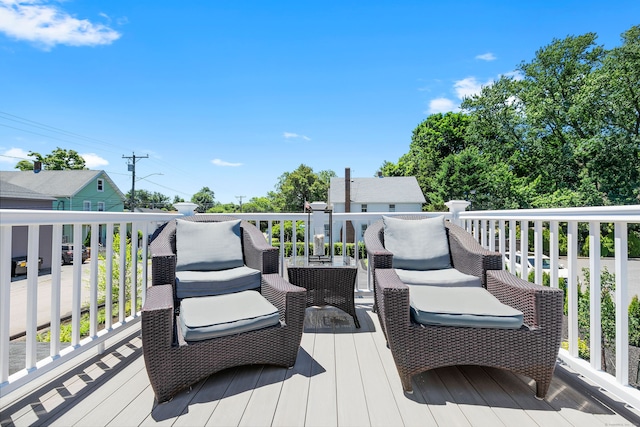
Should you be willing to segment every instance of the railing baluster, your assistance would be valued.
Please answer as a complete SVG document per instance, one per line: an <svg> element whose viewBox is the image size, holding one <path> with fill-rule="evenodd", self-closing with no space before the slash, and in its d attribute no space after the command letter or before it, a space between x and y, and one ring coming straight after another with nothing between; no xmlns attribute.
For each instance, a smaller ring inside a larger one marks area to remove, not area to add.
<svg viewBox="0 0 640 427"><path fill-rule="evenodd" d="M29 225L28 230L27 267L27 314L26 337L26 368L30 369L36 366L37 359L36 347L37 343L36 337L37 331L37 314L38 278L38 271L39 225Z"/></svg>
<svg viewBox="0 0 640 427"><path fill-rule="evenodd" d="M627 267L628 255L628 247L627 224L624 222L615 222L615 240L614 244L615 252L615 291L616 313L616 379L622 385L628 385L628 352L628 279Z"/></svg>
<svg viewBox="0 0 640 427"><path fill-rule="evenodd" d="M125 310L126 304L126 257L127 247L126 243L127 227L127 223L120 223L119 228L120 247L119 262L119 299L118 303L119 319L119 323L124 323L126 316Z"/></svg>
<svg viewBox="0 0 640 427"><path fill-rule="evenodd" d="M60 353L60 343L61 291L61 273L62 243L62 234L63 228L62 224L56 224L52 226L52 252L51 275L51 287L50 334L50 356L54 356Z"/></svg>
<svg viewBox="0 0 640 427"><path fill-rule="evenodd" d="M592 367L596 370L601 370L602 366L602 357L601 353L602 349L601 304L601 285L600 258L601 254L600 243L600 223L592 220L589 224L589 240L590 262L590 281L589 285L590 297L590 362Z"/></svg>
<svg viewBox="0 0 640 427"><path fill-rule="evenodd" d="M516 227L516 220L509 220L509 251L510 255L509 266L509 270L512 274L516 275L516 255L517 247L516 236L517 232Z"/></svg>
<svg viewBox="0 0 640 427"><path fill-rule="evenodd" d="M80 341L80 330L82 291L82 229L83 227L81 223L73 223L73 241L74 245L73 254L73 261L72 314L72 333L71 346L78 346Z"/></svg>
<svg viewBox="0 0 640 427"><path fill-rule="evenodd" d="M138 222L132 222L131 225L131 284L130 288L131 302L130 313L132 317L137 317L137 299L138 277Z"/></svg>
<svg viewBox="0 0 640 427"><path fill-rule="evenodd" d="M505 260L504 255L506 251L505 221L503 220L499 220L499 251L502 256L503 267L504 269L504 262Z"/></svg>
<svg viewBox="0 0 640 427"><path fill-rule="evenodd" d="M542 222L538 220L534 222L534 255L535 263L534 267L535 271L535 283L540 285L543 283L543 279L542 275L543 271L542 260L543 247L542 230Z"/></svg>
<svg viewBox="0 0 640 427"><path fill-rule="evenodd" d="M578 357L578 320L577 277L578 273L577 268L577 242L578 238L577 231L577 221L569 221L567 226L568 258L568 264L569 274L567 286L568 302L568 325L569 353L574 357Z"/></svg>
<svg viewBox="0 0 640 427"><path fill-rule="evenodd" d="M490 220L489 223L489 250L493 251L497 250L495 248L496 224L495 220Z"/></svg>
<svg viewBox="0 0 640 427"><path fill-rule="evenodd" d="M528 280L529 269L528 268L528 236L529 220L521 220L521 241L520 245L521 261L520 263L521 267L521 276L524 280Z"/></svg>
<svg viewBox="0 0 640 427"><path fill-rule="evenodd" d="M90 305L89 309L90 317L90 336L94 338L97 334L98 326L98 259L97 252L99 232L99 224L91 224L91 233L90 246L91 250L90 263Z"/></svg>
<svg viewBox="0 0 640 427"><path fill-rule="evenodd" d="M106 239L105 264L106 277L105 292L105 329L111 329L112 325L113 309L113 299L112 295L113 287L113 257L114 253L113 249L114 235L114 223L107 223Z"/></svg>
<svg viewBox="0 0 640 427"><path fill-rule="evenodd" d="M0 323L0 384L7 382L9 375L9 350L10 330L11 308L11 259L12 225L7 226L0 226Z"/></svg>
<svg viewBox="0 0 640 427"><path fill-rule="evenodd" d="M141 259L142 259L142 275L141 298L142 298L141 303L143 307L146 300L146 289L148 285L148 268L149 264L148 259L148 222L143 222L145 223L141 223L143 239Z"/></svg>
<svg viewBox="0 0 640 427"><path fill-rule="evenodd" d="M550 286L557 289L559 282L558 271L559 265L558 261L559 253L559 226L558 221L553 220L549 222L549 245L550 251L549 255L550 261Z"/></svg>

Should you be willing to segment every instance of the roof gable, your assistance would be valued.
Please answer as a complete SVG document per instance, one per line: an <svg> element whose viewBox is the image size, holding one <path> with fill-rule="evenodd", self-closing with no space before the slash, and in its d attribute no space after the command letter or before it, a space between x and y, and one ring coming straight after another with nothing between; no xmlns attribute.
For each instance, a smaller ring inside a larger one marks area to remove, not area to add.
<svg viewBox="0 0 640 427"><path fill-rule="evenodd" d="M99 177L106 179L117 192L120 198L124 200L124 195L103 170L44 170L37 173L30 171L0 171L0 180L3 184L8 183L30 190L34 192L55 197L73 197L90 183Z"/></svg>
<svg viewBox="0 0 640 427"><path fill-rule="evenodd" d="M425 203L426 200L419 186L416 178L412 176L410 177L359 178L351 178L351 203ZM345 178L332 178L330 183L329 198L331 203L345 203Z"/></svg>

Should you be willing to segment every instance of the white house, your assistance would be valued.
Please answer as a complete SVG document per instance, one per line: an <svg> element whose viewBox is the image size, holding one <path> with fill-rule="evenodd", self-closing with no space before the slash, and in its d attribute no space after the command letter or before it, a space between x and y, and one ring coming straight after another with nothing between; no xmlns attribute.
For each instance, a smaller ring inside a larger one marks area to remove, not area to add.
<svg viewBox="0 0 640 427"><path fill-rule="evenodd" d="M332 178L330 182L329 197L329 203L335 213L352 212L421 212L422 206L426 200L415 177L383 177L361 178L350 178L350 172L348 167L345 171L345 178ZM353 241L352 231L349 226L347 241ZM359 233L360 239L367 226L363 225ZM333 236L335 241L340 236Z"/></svg>

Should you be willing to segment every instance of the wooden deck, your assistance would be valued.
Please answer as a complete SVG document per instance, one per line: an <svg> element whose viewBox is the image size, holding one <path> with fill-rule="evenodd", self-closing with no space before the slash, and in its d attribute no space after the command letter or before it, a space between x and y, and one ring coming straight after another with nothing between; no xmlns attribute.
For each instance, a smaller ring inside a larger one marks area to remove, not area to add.
<svg viewBox="0 0 640 427"><path fill-rule="evenodd" d="M533 381L501 370L470 366L450 367L427 372L414 378L414 394L404 395L391 355L368 299L357 299L357 310L362 329L356 329L348 315L334 308L308 308L299 356L294 369L258 366L229 369L203 380L165 404L157 405L145 371L139 331L122 339L100 356L93 356L73 369L51 374L30 390L21 389L1 399L1 425L120 426L153 425L197 426L451 426L627 426L640 424L640 412L626 406L559 365L547 399L543 401L535 399Z"/></svg>

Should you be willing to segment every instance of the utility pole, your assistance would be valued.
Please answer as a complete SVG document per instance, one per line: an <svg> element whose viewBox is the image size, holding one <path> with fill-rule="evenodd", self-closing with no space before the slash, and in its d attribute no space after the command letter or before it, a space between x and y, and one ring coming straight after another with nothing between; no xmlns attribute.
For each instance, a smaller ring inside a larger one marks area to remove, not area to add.
<svg viewBox="0 0 640 427"><path fill-rule="evenodd" d="M242 214L242 199L246 197L247 196L235 196L239 201L240 211Z"/></svg>
<svg viewBox="0 0 640 427"><path fill-rule="evenodd" d="M132 153L132 156L122 156L123 159L129 159L128 167L128 171L132 172L132 185L130 201L130 211L133 212L135 203L135 166L137 161L144 158L148 158L148 155L142 156L136 156L135 153Z"/></svg>

